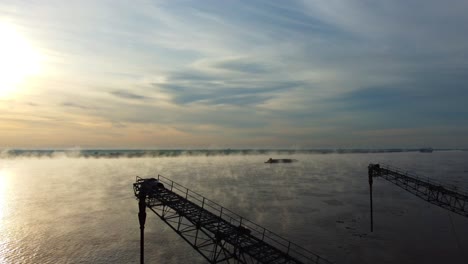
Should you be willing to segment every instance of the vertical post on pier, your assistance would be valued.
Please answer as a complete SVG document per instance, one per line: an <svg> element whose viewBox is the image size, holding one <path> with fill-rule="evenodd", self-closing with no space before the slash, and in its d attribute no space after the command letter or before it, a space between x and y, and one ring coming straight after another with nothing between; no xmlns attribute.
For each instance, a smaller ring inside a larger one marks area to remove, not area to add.
<svg viewBox="0 0 468 264"><path fill-rule="evenodd" d="M370 164L368 168L369 185L370 195L370 227L372 233L373 231L373 198L372 193L373 175L373 164Z"/></svg>
<svg viewBox="0 0 468 264"><path fill-rule="evenodd" d="M140 191L138 196L139 202L139 211L138 215L140 226L140 264L144 264L144 230L146 218L146 193L144 190L143 186L141 186Z"/></svg>

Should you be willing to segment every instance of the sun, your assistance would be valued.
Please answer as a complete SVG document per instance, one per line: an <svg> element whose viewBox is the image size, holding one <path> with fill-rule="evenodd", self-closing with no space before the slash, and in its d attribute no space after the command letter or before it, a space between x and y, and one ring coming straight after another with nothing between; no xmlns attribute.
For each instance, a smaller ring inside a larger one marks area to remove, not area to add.
<svg viewBox="0 0 468 264"><path fill-rule="evenodd" d="M4 24L0 22L0 98L12 95L21 83L26 80L26 78L39 73L40 67L40 57L38 52L31 45L26 38L16 31L14 27L8 24Z"/></svg>

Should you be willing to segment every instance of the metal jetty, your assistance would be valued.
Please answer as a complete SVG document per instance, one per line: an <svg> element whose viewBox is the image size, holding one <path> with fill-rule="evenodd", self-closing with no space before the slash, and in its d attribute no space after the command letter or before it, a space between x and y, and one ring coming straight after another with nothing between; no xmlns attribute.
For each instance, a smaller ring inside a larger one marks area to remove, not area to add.
<svg viewBox="0 0 468 264"><path fill-rule="evenodd" d="M144 227L146 216L146 206L206 259L210 263L315 263L331 263L331 262L308 250L290 241L285 239L271 231L248 220L195 192L159 174L157 178L144 179L137 177L133 185L135 195L139 201L139 214L141 233L141 264L144 260Z"/></svg>
<svg viewBox="0 0 468 264"><path fill-rule="evenodd" d="M460 190L454 186L443 185L442 183L428 178L423 178L413 174L411 174L400 169L386 165L374 164L370 164L368 167L368 171L370 191L371 223L371 231L373 231L373 219L372 190L373 178L377 177L381 177L394 184L419 197L428 202L446 209L463 216L468 217L468 192Z"/></svg>

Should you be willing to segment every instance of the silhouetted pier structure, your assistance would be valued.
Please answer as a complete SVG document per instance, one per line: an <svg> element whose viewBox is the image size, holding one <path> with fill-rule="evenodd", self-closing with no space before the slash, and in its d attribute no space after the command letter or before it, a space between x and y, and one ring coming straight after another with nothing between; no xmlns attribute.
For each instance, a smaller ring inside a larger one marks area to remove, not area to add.
<svg viewBox="0 0 468 264"><path fill-rule="evenodd" d="M291 242L272 232L242 217L199 194L159 174L157 179L144 179L137 177L134 187L135 196L139 199L140 205L143 203L206 259L210 263L332 263L327 260L296 244ZM143 262L143 241L144 219L140 218L142 240L141 244L142 264ZM141 212L145 207L140 206L139 216L147 213Z"/></svg>
<svg viewBox="0 0 468 264"><path fill-rule="evenodd" d="M413 174L411 174L400 169L388 166L389 165L370 164L368 167L368 171L370 190L371 218L371 231L373 230L372 199L372 185L374 177L381 177L392 183L421 198L426 201L446 209L463 216L468 217L468 192L460 190L457 187L445 185L437 181L427 178L423 178Z"/></svg>

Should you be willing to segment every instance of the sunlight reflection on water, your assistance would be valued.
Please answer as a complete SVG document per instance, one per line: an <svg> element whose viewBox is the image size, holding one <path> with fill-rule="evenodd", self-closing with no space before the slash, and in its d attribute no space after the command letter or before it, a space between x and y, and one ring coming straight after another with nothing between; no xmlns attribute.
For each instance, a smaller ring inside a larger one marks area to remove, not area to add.
<svg viewBox="0 0 468 264"><path fill-rule="evenodd" d="M411 153L287 155L300 161L292 164L263 164L269 155L233 156L98 159L72 158L27 158L3 160L0 170L0 237L0 263L137 263L139 259L139 229L137 217L137 203L133 196L132 184L137 176L154 176L159 173L296 242L338 263L434 263L445 262L456 263L465 257L463 252L468 250L468 220L455 214L452 218L463 249L457 247L446 210L428 204L379 178L374 184L375 233L369 233L367 165L374 162L384 162L445 181L467 186L467 152L435 152L431 154ZM205 263L198 254L153 214L148 214L146 229L146 258L149 263Z"/></svg>
<svg viewBox="0 0 468 264"><path fill-rule="evenodd" d="M0 169L0 220L3 220L4 216L9 213L8 212L8 208L6 204L7 200L7 195L8 189L10 185L9 182L9 178L10 176L8 171L4 169Z"/></svg>
<svg viewBox="0 0 468 264"><path fill-rule="evenodd" d="M6 218L7 214L8 216L9 209L7 205L8 200L7 197L8 196L9 180L10 175L6 169L0 168L0 238L1 236L0 245L0 263L6 263L5 255L8 250L8 237L4 235L8 232L7 231L5 226Z"/></svg>

